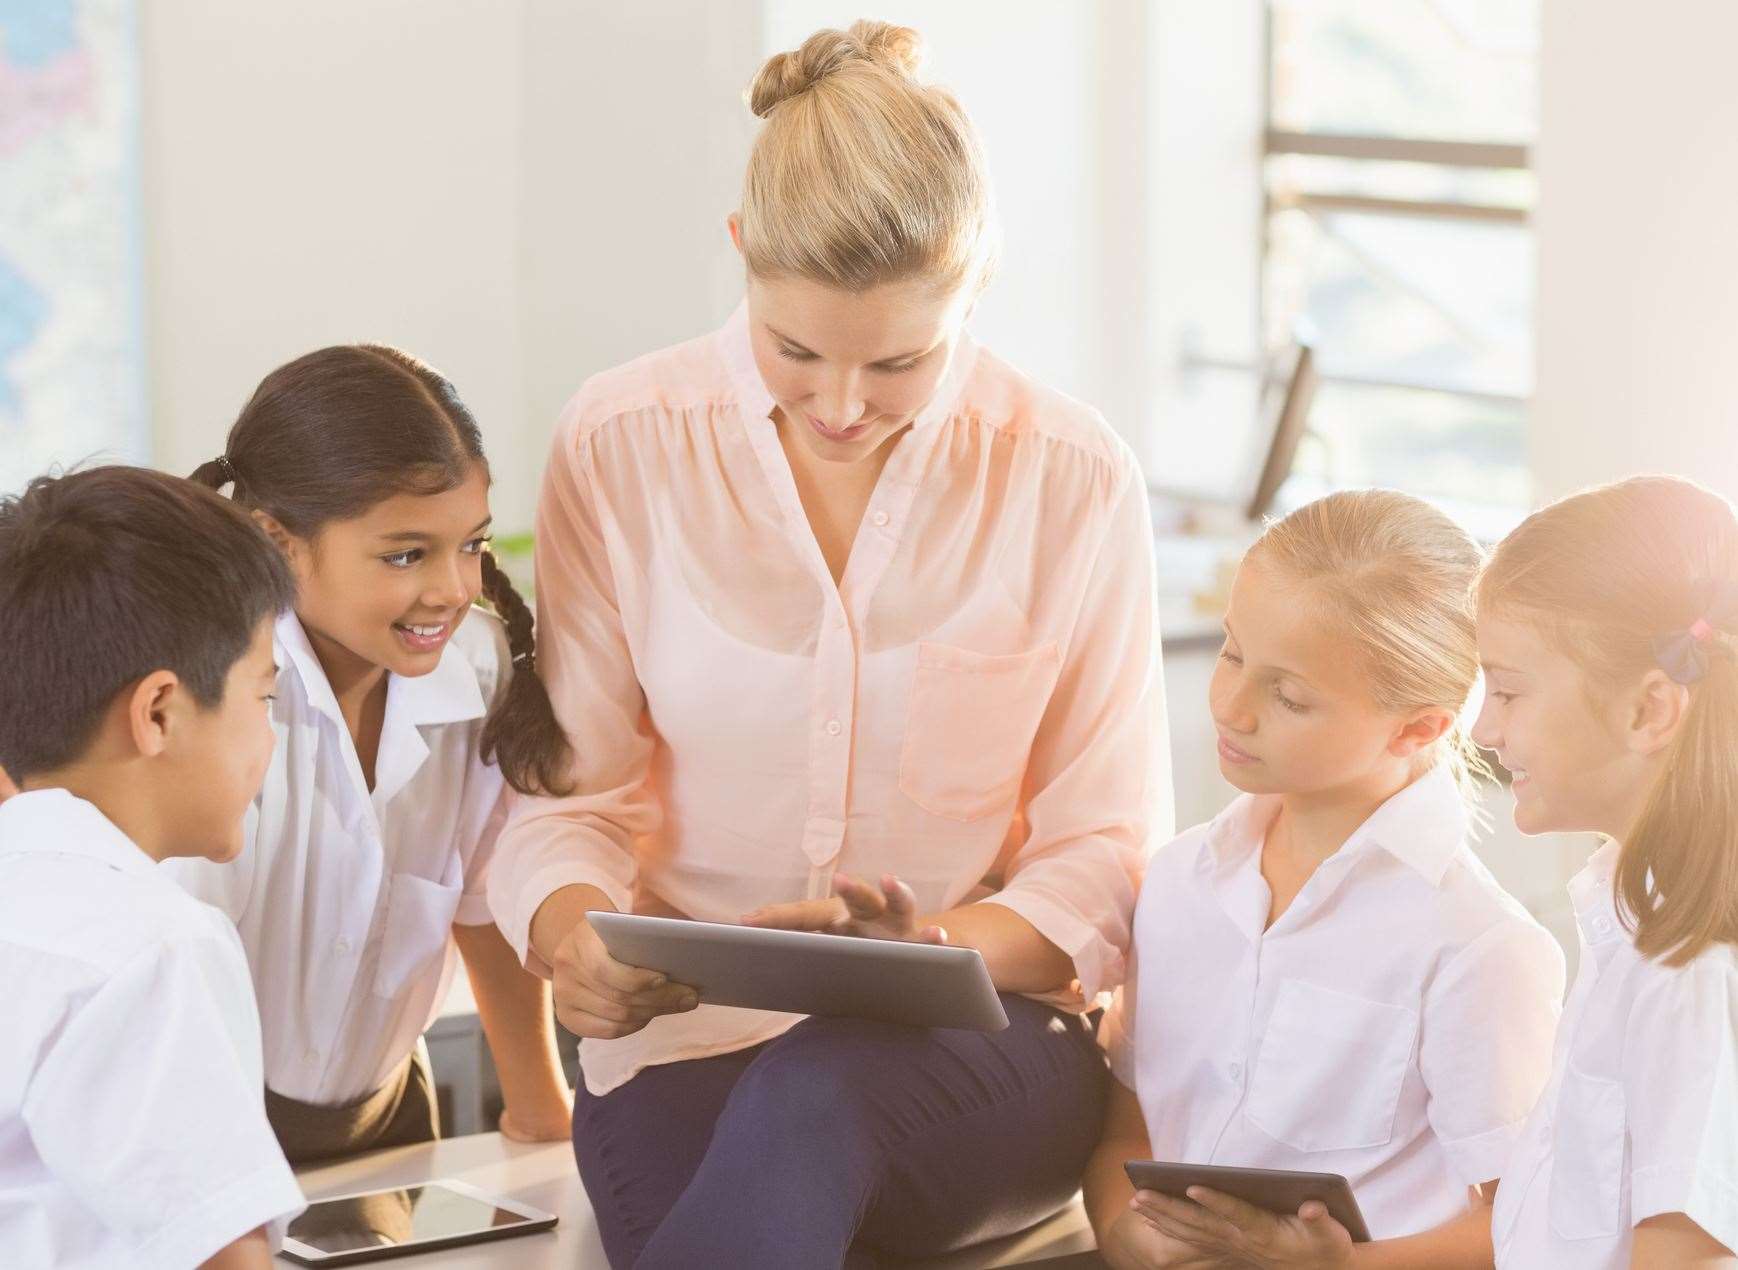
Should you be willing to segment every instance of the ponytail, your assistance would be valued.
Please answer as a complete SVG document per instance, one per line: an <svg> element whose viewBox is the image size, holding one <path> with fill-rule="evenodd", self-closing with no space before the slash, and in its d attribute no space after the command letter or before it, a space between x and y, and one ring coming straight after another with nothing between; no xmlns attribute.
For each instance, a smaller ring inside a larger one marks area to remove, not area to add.
<svg viewBox="0 0 1738 1270"><path fill-rule="evenodd" d="M1682 966L1717 942L1738 945L1738 663L1731 636L1715 629L1707 639L1705 670L1689 687L1689 707L1664 760L1662 774L1624 840L1615 879L1620 913L1632 927L1637 950L1670 966Z"/></svg>
<svg viewBox="0 0 1738 1270"><path fill-rule="evenodd" d="M506 781L523 794L563 796L571 791L570 767L573 749L554 712L547 690L536 670L533 614L490 552L482 556L483 596L506 626L512 665L508 688L489 712L481 735L480 750L483 760L497 762Z"/></svg>

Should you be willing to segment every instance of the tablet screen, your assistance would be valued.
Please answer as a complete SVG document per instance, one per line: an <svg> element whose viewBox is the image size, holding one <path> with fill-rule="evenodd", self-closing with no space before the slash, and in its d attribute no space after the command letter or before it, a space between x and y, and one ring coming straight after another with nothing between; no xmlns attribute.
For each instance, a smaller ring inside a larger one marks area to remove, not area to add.
<svg viewBox="0 0 1738 1270"><path fill-rule="evenodd" d="M530 1224L528 1217L437 1183L314 1202L288 1226L288 1237L321 1253L337 1253L398 1246L475 1234L483 1231Z"/></svg>

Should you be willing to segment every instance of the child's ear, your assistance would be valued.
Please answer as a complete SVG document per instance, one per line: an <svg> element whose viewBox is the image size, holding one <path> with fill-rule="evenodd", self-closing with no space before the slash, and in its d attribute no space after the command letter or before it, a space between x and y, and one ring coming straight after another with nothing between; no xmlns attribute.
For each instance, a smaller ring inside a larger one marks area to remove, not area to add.
<svg viewBox="0 0 1738 1270"><path fill-rule="evenodd" d="M1416 711L1405 719L1389 744L1389 752L1398 757L1410 757L1434 743L1446 734L1454 725L1456 715L1444 709L1431 707Z"/></svg>
<svg viewBox="0 0 1738 1270"><path fill-rule="evenodd" d="M727 228L734 248L741 254L742 250L741 225L740 213L731 211L727 218Z"/></svg>
<svg viewBox="0 0 1738 1270"><path fill-rule="evenodd" d="M4 803L6 799L19 793L18 787L12 781L3 767L0 767L0 803Z"/></svg>
<svg viewBox="0 0 1738 1270"><path fill-rule="evenodd" d="M1661 670L1653 668L1645 674L1627 702L1626 717L1622 719L1624 743L1630 752L1642 756L1658 753L1671 742L1688 712L1690 689L1674 681Z"/></svg>
<svg viewBox="0 0 1738 1270"><path fill-rule="evenodd" d="M300 579L303 575L306 562L306 543L289 531L269 513L258 509L253 509L249 514L256 524L280 550L292 567L292 572Z"/></svg>
<svg viewBox="0 0 1738 1270"><path fill-rule="evenodd" d="M185 687L172 671L159 669L139 680L124 702L127 733L136 752L145 757L159 757L167 747L175 716L187 695Z"/></svg>

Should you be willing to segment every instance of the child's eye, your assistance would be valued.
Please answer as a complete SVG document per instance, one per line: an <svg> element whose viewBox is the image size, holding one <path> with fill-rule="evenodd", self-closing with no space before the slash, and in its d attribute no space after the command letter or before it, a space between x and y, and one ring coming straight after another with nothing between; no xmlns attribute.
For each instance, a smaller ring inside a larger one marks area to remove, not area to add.
<svg viewBox="0 0 1738 1270"><path fill-rule="evenodd" d="M1499 702L1503 704L1507 704L1515 698L1516 694L1511 692L1507 692L1491 690L1486 693L1488 698Z"/></svg>
<svg viewBox="0 0 1738 1270"><path fill-rule="evenodd" d="M422 548L413 548L402 552L380 557L384 563L395 568L407 568L422 558Z"/></svg>
<svg viewBox="0 0 1738 1270"><path fill-rule="evenodd" d="M1308 707L1287 697L1281 688L1275 686L1274 693L1276 700L1286 709L1295 713L1303 713Z"/></svg>
<svg viewBox="0 0 1738 1270"><path fill-rule="evenodd" d="M781 344L778 348L779 355L792 361L805 362L813 360L815 355L811 353L798 351Z"/></svg>
<svg viewBox="0 0 1738 1270"><path fill-rule="evenodd" d="M468 554L478 555L487 550L494 540L492 535L486 535L467 542L462 549Z"/></svg>
<svg viewBox="0 0 1738 1270"><path fill-rule="evenodd" d="M1230 651L1229 646L1223 646L1219 653L1220 659L1236 665L1242 665L1242 658Z"/></svg>
<svg viewBox="0 0 1738 1270"><path fill-rule="evenodd" d="M916 368L918 362L915 360L895 365L885 365L874 368L879 372L889 374L904 374Z"/></svg>

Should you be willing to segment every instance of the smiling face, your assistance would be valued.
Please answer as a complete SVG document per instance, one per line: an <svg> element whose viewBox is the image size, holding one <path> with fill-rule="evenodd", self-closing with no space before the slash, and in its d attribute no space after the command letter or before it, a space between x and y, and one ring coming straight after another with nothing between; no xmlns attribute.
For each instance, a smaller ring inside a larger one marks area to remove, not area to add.
<svg viewBox="0 0 1738 1270"><path fill-rule="evenodd" d="M1210 684L1209 703L1219 738L1219 770L1231 784L1248 793L1335 796L1384 787L1404 779L1412 759L1453 721L1449 711L1431 708L1403 714L1382 710L1372 698L1359 658L1347 655L1347 643L1309 584L1286 577L1252 556L1238 569L1226 614L1226 638Z"/></svg>
<svg viewBox="0 0 1738 1270"><path fill-rule="evenodd" d="M381 501L356 518L328 523L310 540L291 538L285 543L298 583L297 612L330 676L334 658L347 658L351 667L380 667L407 678L432 672L448 640L481 591L481 555L489 540L488 475L481 464L473 464L465 480L453 489L430 495L398 494Z"/></svg>
<svg viewBox="0 0 1738 1270"><path fill-rule="evenodd" d="M1653 763L1626 743L1624 718L1627 708L1618 697L1595 694L1577 663L1550 644L1539 626L1499 612L1481 612L1478 621L1478 649L1486 682L1484 702L1471 736L1479 745L1493 750L1512 775L1516 827L1528 834L1562 831L1592 831L1620 836L1652 779Z"/></svg>
<svg viewBox="0 0 1738 1270"><path fill-rule="evenodd" d="M968 291L939 295L920 281L892 283L854 294L800 278L761 279L750 276L747 295L753 353L763 383L774 400L788 435L821 461L848 464L867 457L914 419L933 397L947 369L971 305Z"/></svg>

